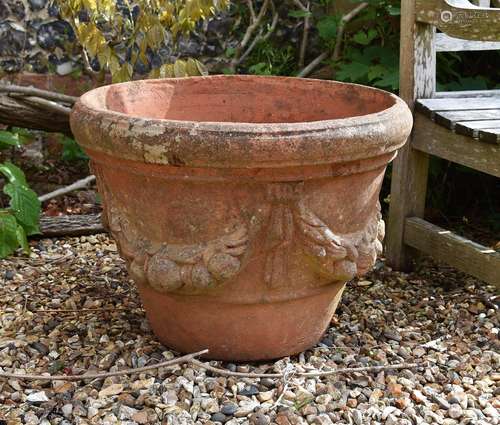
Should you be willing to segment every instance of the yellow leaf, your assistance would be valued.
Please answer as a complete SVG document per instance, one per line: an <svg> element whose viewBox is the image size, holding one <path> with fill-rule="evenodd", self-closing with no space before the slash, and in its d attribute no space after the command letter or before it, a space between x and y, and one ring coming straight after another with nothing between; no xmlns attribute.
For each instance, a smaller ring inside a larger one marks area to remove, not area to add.
<svg viewBox="0 0 500 425"><path fill-rule="evenodd" d="M186 62L185 62L182 60L176 60L173 66L174 74L174 76L178 78L180 77L184 77L188 75L186 69Z"/></svg>

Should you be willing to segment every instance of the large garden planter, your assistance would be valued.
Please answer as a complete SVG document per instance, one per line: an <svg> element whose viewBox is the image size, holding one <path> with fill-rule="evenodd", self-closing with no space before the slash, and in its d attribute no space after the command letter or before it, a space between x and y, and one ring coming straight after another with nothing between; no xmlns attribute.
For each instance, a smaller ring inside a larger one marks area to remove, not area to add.
<svg viewBox="0 0 500 425"><path fill-rule="evenodd" d="M238 360L269 359L297 353L315 344L329 324L347 281L370 270L381 250L384 227L379 210L378 195L386 166L411 130L411 114L403 101L390 93L357 85L306 79L242 76L217 76L176 79L138 81L97 88L82 96L71 114L71 129L90 157L104 203L104 216L138 289L153 331L164 344L184 353L209 348L211 358Z"/></svg>

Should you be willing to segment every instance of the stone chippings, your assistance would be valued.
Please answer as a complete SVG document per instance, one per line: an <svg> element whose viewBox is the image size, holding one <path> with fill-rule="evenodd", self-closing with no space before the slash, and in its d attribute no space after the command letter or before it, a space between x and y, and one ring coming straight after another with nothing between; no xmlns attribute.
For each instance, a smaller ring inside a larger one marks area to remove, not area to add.
<svg viewBox="0 0 500 425"><path fill-rule="evenodd" d="M384 371L377 373L356 373L312 379L289 377L286 387L281 379L253 379L217 376L190 365L179 366L171 372L160 370L136 375L73 383L0 380L0 418L4 423L45 424L247 424L251 425L344 424L469 424L499 424L499 387L498 313L492 289L454 271L429 264L412 275L392 272L384 266L366 278L348 286L336 316L321 343L300 355L265 364L212 363L234 371L245 372L282 372L288 364L299 371L405 362L423 362L427 367L412 370ZM148 326L135 289L127 278L124 263L118 256L114 242L104 235L39 241L29 258L15 257L0 262L0 369L22 373L79 374L86 370L112 371L152 364L178 355L156 342ZM77 314L65 313L60 310L77 310ZM59 310L52 313L38 310Z"/></svg>

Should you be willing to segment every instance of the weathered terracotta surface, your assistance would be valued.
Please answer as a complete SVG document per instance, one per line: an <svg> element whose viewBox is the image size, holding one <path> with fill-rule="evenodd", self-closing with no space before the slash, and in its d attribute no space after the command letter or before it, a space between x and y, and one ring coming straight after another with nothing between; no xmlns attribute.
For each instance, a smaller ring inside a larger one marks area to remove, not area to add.
<svg viewBox="0 0 500 425"><path fill-rule="evenodd" d="M238 360L270 359L299 352L315 344L329 323L346 281L369 270L380 252L384 228L379 211L378 196L385 168L411 130L411 114L401 99L380 90L335 82L275 77L217 76L179 79L139 81L97 88L82 96L71 116L71 126L76 138L90 156L104 202L106 219L139 290L154 332L164 344L185 353L209 347L211 358Z"/></svg>

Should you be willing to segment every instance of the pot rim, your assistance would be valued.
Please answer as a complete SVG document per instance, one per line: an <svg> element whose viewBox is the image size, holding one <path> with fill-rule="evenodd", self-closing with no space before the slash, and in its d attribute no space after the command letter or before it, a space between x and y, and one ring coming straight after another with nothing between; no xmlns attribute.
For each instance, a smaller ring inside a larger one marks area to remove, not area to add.
<svg viewBox="0 0 500 425"><path fill-rule="evenodd" d="M412 128L412 115L405 102L397 96L384 90L352 83L292 77L239 75L213 75L211 76L143 80L107 85L93 89L81 96L72 110L70 118L72 131L81 145L91 151L106 153L116 157L150 163L181 166L235 168L240 167L275 167L337 163L379 156L396 150L403 145ZM300 80L310 84L338 85L350 86L384 94L394 102L391 106L378 112L348 117L311 121L270 123L195 121L142 117L112 110L101 105L111 87L119 85L144 84L157 84L163 81L179 81L188 79L209 80L219 79L251 81L272 80L287 82Z"/></svg>

